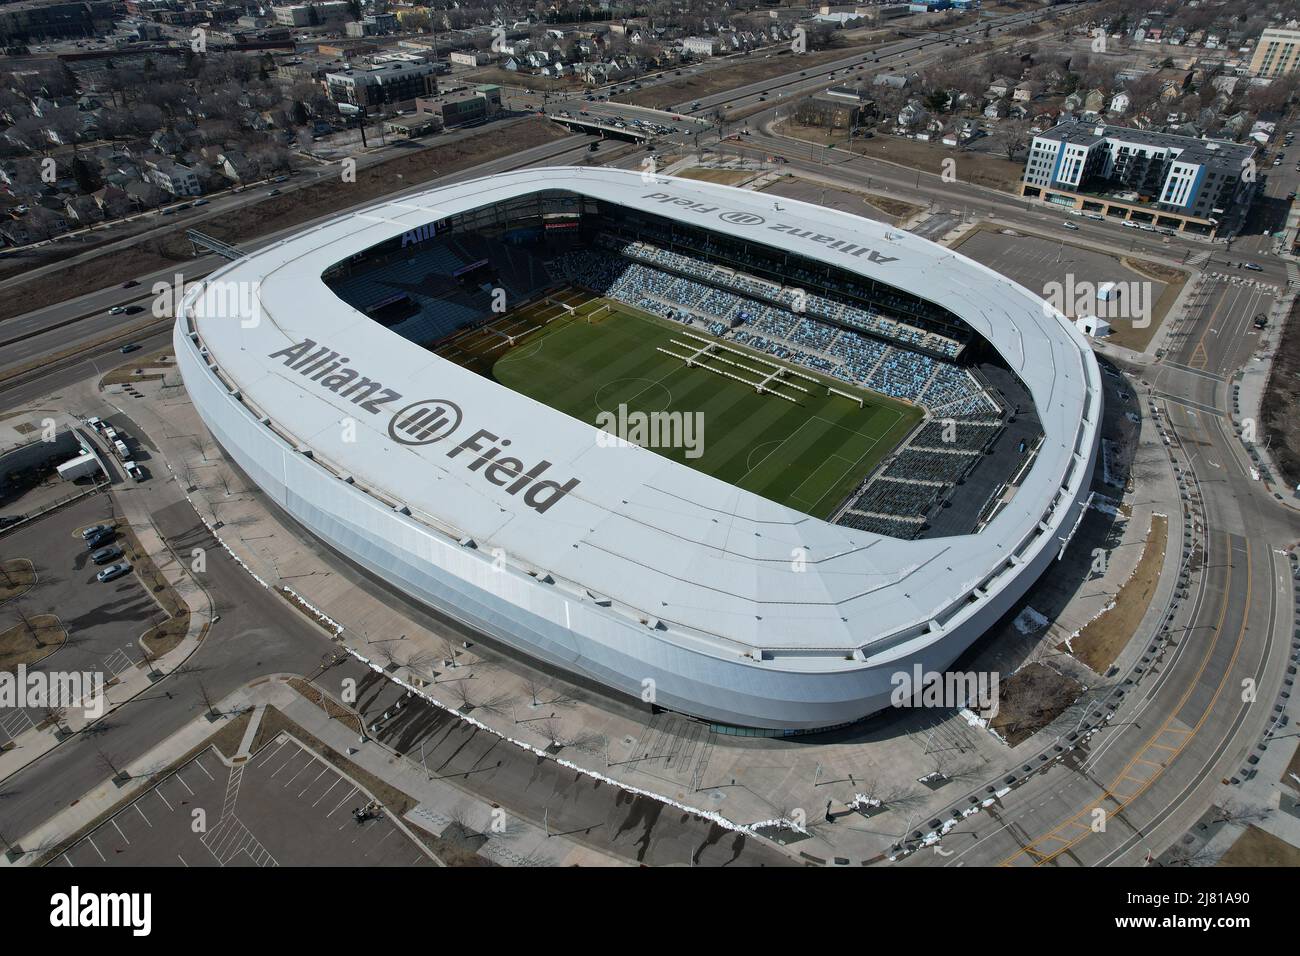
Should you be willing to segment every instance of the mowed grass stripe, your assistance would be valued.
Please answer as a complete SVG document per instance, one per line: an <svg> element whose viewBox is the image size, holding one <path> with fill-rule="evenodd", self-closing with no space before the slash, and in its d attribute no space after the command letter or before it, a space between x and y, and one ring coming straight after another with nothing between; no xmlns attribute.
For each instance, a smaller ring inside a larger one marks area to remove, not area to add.
<svg viewBox="0 0 1300 956"><path fill-rule="evenodd" d="M681 326L634 312L621 305L609 316L591 324L580 318L558 320L493 368L492 375L502 384L591 425L600 410L614 411L624 402L630 411L703 413L703 456L687 459L685 447L655 448L658 453L752 492L823 518L911 428L921 415L920 410L865 392L866 406L826 393L826 385L791 377L808 392L783 391L799 399L792 403L702 368L687 368L680 360L655 350L658 345L684 355L694 350L690 345L672 345L671 339L689 342ZM728 357L761 368L768 361L746 354L747 358ZM713 368L737 371L712 358Z"/></svg>

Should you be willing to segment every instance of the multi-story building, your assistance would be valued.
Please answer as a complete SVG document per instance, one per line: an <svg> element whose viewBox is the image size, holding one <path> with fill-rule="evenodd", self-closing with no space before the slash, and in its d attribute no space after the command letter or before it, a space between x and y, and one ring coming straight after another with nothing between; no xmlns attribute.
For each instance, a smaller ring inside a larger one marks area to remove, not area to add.
<svg viewBox="0 0 1300 956"><path fill-rule="evenodd" d="M437 94L436 74L439 70L435 64L420 62L386 62L366 68L354 68L326 74L328 95L337 103L366 108L390 104Z"/></svg>
<svg viewBox="0 0 1300 956"><path fill-rule="evenodd" d="M1294 73L1300 65L1300 29L1268 28L1262 31L1249 67L1250 74L1257 77L1273 78Z"/></svg>
<svg viewBox="0 0 1300 956"><path fill-rule="evenodd" d="M5 4L0 8L0 45L20 44L38 40L95 36L97 22L104 25L114 17L114 4L107 2L60 2L50 3L21 2Z"/></svg>
<svg viewBox="0 0 1300 956"><path fill-rule="evenodd" d="M450 53L449 60L454 64L475 67L487 64L491 62L492 58L490 54L485 52L473 50L466 51L454 51Z"/></svg>
<svg viewBox="0 0 1300 956"><path fill-rule="evenodd" d="M202 186L195 171L183 165L167 159L151 159L146 161L145 174L149 181L175 196L198 196L202 194Z"/></svg>
<svg viewBox="0 0 1300 956"><path fill-rule="evenodd" d="M299 4L271 7L276 23L284 26L297 27L322 24L331 21L342 20L348 16L349 8L346 0L326 0L318 3Z"/></svg>
<svg viewBox="0 0 1300 956"><path fill-rule="evenodd" d="M702 56L713 56L718 50L718 41L716 37L707 37L692 36L684 39L682 43L684 51L693 55Z"/></svg>
<svg viewBox="0 0 1300 956"><path fill-rule="evenodd" d="M438 116L443 127L452 127L486 120L501 110L501 93L499 85L481 85L473 88L454 91L440 97L419 99L416 103L416 116Z"/></svg>
<svg viewBox="0 0 1300 956"><path fill-rule="evenodd" d="M1253 162L1254 146L1074 121L1058 125L1033 137L1020 194L1057 205L1099 213L1111 218L1128 219L1210 236L1220 231L1229 218L1243 213L1254 187Z"/></svg>

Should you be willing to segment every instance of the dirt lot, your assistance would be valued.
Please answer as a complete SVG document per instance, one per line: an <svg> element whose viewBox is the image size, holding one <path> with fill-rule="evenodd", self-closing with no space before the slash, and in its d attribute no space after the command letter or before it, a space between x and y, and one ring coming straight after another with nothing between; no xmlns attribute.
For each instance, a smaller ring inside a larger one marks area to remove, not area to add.
<svg viewBox="0 0 1300 956"><path fill-rule="evenodd" d="M683 178L699 180L726 185L735 185L754 177L757 173L752 170L736 170L701 168L699 167L685 170L677 174Z"/></svg>
<svg viewBox="0 0 1300 956"><path fill-rule="evenodd" d="M1023 163L1007 161L1003 156L988 153L958 150L935 141L926 142L878 133L869 139L855 139L853 146L854 153L892 162L908 168L938 175L943 172L943 160L955 159L957 180L963 182L987 186L1009 193L1017 192L1023 176ZM843 148L845 141L844 130L828 131L820 127L805 127L786 122L775 125L774 132L821 145L834 144Z"/></svg>
<svg viewBox="0 0 1300 956"><path fill-rule="evenodd" d="M1081 683L1063 675L1042 663L1036 662L1027 665L1000 684L999 709L990 726L1013 747L1046 726L1075 701L1085 689Z"/></svg>
<svg viewBox="0 0 1300 956"><path fill-rule="evenodd" d="M1112 329L1108 342L1140 352L1145 351L1161 326L1169 311L1180 294L1188 278L1187 271L1172 268L1141 259L1121 257L1122 264L1135 272L1165 285L1160 297L1153 303L1150 322L1144 328L1135 328L1130 321L1123 319L1110 319Z"/></svg>
<svg viewBox="0 0 1300 956"><path fill-rule="evenodd" d="M1120 589L1111 608L1086 625L1066 649L1063 644L1059 649L1072 653L1074 657L1100 675L1106 672L1132 637L1148 608L1158 583L1165 556L1168 522L1166 516L1154 515L1143 553L1133 574Z"/></svg>
<svg viewBox="0 0 1300 956"><path fill-rule="evenodd" d="M1300 299L1289 317L1274 362L1263 400L1261 414L1265 441L1269 441L1271 454L1284 482L1293 487L1300 483L1300 323L1296 319L1296 312L1300 305Z"/></svg>
<svg viewBox="0 0 1300 956"><path fill-rule="evenodd" d="M160 380L165 377L165 372L176 368L171 356L170 347L142 356L134 363L118 367L101 379L101 388L109 385L135 383L143 381Z"/></svg>
<svg viewBox="0 0 1300 956"><path fill-rule="evenodd" d="M1293 846L1254 825L1250 825L1221 859L1218 865L1226 867L1295 867L1300 866L1300 849Z"/></svg>
<svg viewBox="0 0 1300 956"><path fill-rule="evenodd" d="M507 121L479 135L442 146L432 147L359 171L355 183L327 180L271 198L266 198L225 215L205 220L202 231L220 240L235 244L370 200L378 199L403 186L414 186L435 178L568 136L568 132L538 116L515 121ZM131 248L40 277L8 291L0 307L0 318L7 318L103 288L107 284L166 268L192 258L191 246L181 229L162 237L145 240Z"/></svg>
<svg viewBox="0 0 1300 956"><path fill-rule="evenodd" d="M663 109L742 86L814 67L846 57L866 53L893 38L891 31L866 42L834 47L796 57L787 51L764 57L737 59L734 64L690 76L685 76L613 97L613 101Z"/></svg>

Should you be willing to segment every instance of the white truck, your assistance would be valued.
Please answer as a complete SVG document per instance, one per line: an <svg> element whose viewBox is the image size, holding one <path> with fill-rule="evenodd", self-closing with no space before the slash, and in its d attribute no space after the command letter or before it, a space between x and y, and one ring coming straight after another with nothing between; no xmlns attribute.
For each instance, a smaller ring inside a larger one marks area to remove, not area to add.
<svg viewBox="0 0 1300 956"><path fill-rule="evenodd" d="M96 474L100 468L99 463L95 455L89 453L85 453L62 463L57 466L57 472L61 478L71 481Z"/></svg>

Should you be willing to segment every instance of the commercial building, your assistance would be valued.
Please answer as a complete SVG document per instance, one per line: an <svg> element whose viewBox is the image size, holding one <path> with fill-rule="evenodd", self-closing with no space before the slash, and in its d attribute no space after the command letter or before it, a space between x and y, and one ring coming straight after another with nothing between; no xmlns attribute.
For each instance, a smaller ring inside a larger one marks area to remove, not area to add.
<svg viewBox="0 0 1300 956"><path fill-rule="evenodd" d="M388 62L365 67L353 68L326 74L327 93L335 102L361 108L370 108L429 96L437 92L436 74L440 71L434 64L419 62Z"/></svg>
<svg viewBox="0 0 1300 956"><path fill-rule="evenodd" d="M416 115L435 116L443 127L449 128L484 121L501 111L501 93L499 85L483 85L469 89L455 90L438 97L421 98L416 101Z"/></svg>
<svg viewBox="0 0 1300 956"><path fill-rule="evenodd" d="M276 23L283 26L300 27L320 25L333 21L340 21L349 17L349 5L343 0L324 0L324 2L281 6L273 6L272 10Z"/></svg>
<svg viewBox="0 0 1300 956"><path fill-rule="evenodd" d="M1242 215L1254 190L1253 146L1071 120L1033 137L1020 191L1022 195L1060 206L1097 212L1111 218L1150 222L1162 227L1208 235L1220 233L1228 219Z"/></svg>

